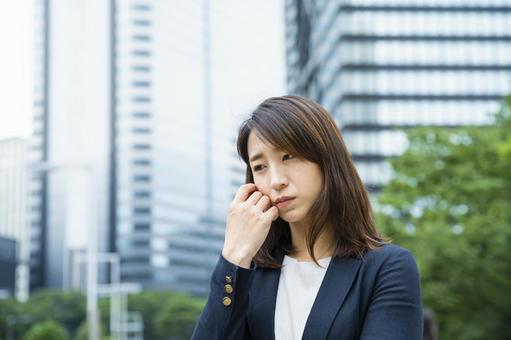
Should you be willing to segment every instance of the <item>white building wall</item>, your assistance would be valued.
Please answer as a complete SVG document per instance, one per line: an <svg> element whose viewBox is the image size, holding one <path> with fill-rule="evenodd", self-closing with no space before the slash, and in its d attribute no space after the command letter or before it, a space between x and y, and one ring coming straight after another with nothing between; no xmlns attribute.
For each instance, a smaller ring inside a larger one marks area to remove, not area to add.
<svg viewBox="0 0 511 340"><path fill-rule="evenodd" d="M83 248L87 240L86 235L91 223L97 223L100 231L100 249L104 249L107 241L108 171L110 100L110 48L110 37L108 33L110 28L110 6L108 1L50 0L49 11L47 54L48 59L45 64L47 78L42 85L47 87L47 107L45 132L47 158L39 160L56 167L48 173L48 190L45 198L47 203L46 258L46 285L53 287L60 287L65 284L66 276L63 270L69 248ZM92 177L86 174L83 167L90 167L94 173ZM91 199L95 205L90 206Z"/></svg>

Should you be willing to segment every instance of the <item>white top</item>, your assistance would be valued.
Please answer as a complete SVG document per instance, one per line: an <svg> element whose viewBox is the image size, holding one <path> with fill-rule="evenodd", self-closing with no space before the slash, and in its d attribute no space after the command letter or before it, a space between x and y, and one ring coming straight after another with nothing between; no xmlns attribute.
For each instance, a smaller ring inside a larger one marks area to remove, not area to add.
<svg viewBox="0 0 511 340"><path fill-rule="evenodd" d="M281 271L276 300L275 319L275 340L301 340L305 325L313 304L331 259L331 257L318 260L318 262L323 268L319 267L312 261L298 261L286 255L285 254L283 261L284 266Z"/></svg>

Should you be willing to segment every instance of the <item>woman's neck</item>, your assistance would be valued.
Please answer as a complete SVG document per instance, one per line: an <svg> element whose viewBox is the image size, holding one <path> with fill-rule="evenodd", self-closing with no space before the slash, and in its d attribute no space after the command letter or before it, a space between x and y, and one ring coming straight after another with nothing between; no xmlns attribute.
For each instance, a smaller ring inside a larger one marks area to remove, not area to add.
<svg viewBox="0 0 511 340"><path fill-rule="evenodd" d="M299 261L314 261L308 251L305 238L306 230L303 226L297 223L290 223L290 227L292 243L295 250L287 255ZM323 232L318 237L314 245L314 253L317 260L331 256L332 256L335 250L335 243L333 235L330 228L325 228Z"/></svg>

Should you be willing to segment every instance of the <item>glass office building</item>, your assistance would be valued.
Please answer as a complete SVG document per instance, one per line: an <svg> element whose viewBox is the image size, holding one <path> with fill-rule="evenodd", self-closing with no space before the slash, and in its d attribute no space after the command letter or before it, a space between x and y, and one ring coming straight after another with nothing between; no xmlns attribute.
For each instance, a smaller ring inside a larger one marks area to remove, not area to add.
<svg viewBox="0 0 511 340"><path fill-rule="evenodd" d="M111 161L115 167L112 178L111 205L111 248L120 254L122 280L142 283L146 288L165 288L199 293L207 287L205 283L215 260L211 247L215 245L218 254L223 238L223 223L206 223L213 200L210 196L215 179L211 175L211 161L214 156L208 146L211 139L211 115L206 106L209 66L208 61L208 8L200 2L115 1L112 11L113 37L113 92L116 100L112 109L112 142L116 150ZM215 236L210 240L204 239L208 233ZM218 205L225 203L217 200Z"/></svg>
<svg viewBox="0 0 511 340"><path fill-rule="evenodd" d="M18 252L17 248L19 244L16 239L5 237L0 234L0 271L3 275L0 275L0 300L5 299L12 298L15 292L15 287L16 281L15 277L16 267L18 263Z"/></svg>
<svg viewBox="0 0 511 340"><path fill-rule="evenodd" d="M280 62L275 52L247 55L247 48L265 49L275 31L270 28L250 32L248 28L268 17L274 5L259 5L257 1L225 0L221 2L198 1L98 0L89 1L47 0L39 3L36 13L36 96L34 118L33 161L65 164L87 163L97 168L98 182L94 192L100 231L100 251L117 252L121 257L121 281L139 283L147 289L166 289L204 295L208 293L210 275L222 248L227 208L244 176L243 170L236 154L234 140L239 116L263 97L282 93L284 88L283 71L269 75L254 70L264 70ZM81 207L80 194L84 183L71 171L56 171L33 177L32 202L32 233L33 287L65 286L63 255L71 246L66 239L70 229L80 222L78 211L66 213L64 219L55 207ZM232 46L245 44L246 48L233 50ZM282 17L272 14L273 23ZM239 84L250 84L253 89Z"/></svg>
<svg viewBox="0 0 511 340"><path fill-rule="evenodd" d="M47 58L48 29L47 25L48 19L47 1L34 1L34 50L34 72L33 79L34 83L32 117L32 135L30 139L30 163L36 163L43 162L47 156L47 138L46 134L47 104L46 100L48 87L46 83L48 68L46 64ZM45 281L46 257L46 241L45 237L46 231L46 202L44 198L47 188L47 180L45 176L33 176L29 174L30 187L29 194L29 217L30 251L30 289L43 286Z"/></svg>
<svg viewBox="0 0 511 340"><path fill-rule="evenodd" d="M87 231L92 223L98 223L99 252L117 252L121 260L121 281L141 283L145 288L160 288L204 294L208 288L209 275L222 246L224 224L214 213L227 206L226 198L230 196L229 176L212 178L215 155L211 149L213 135L210 112L206 106L208 59L206 20L208 7L201 2L131 1L94 1L88 2L50 0L36 2L36 18L34 130L32 141L32 164L44 163L51 166L51 170L33 174L31 183L32 287L69 287L71 261L68 254L87 247ZM93 183L80 174L80 166L86 165L94 169ZM224 164L222 174L229 175L228 164ZM81 235L79 244L71 238ZM92 194L93 206L88 205ZM223 135L226 145L229 136Z"/></svg>
<svg viewBox="0 0 511 340"><path fill-rule="evenodd" d="M110 72L109 55L108 15L109 3L104 1L78 1L46 0L34 2L34 81L33 132L30 144L30 187L31 287L69 288L70 278L70 264L68 255L70 250L83 249L87 246L88 232L94 223L100 231L98 235L99 251L107 251L107 205L110 144L109 139L110 94L108 81Z"/></svg>
<svg viewBox="0 0 511 340"><path fill-rule="evenodd" d="M6 255L11 253L11 249L16 249L16 251L12 250L13 263L16 270L16 275L11 277L10 272L5 272L0 269L1 276L6 276L4 280L0 279L5 284L6 280L13 280L16 284L16 289L10 293L16 292L16 297L23 301L27 298L29 279L28 265L30 244L29 241L27 200L28 202L28 179L26 166L28 162L28 146L27 139L15 137L11 138L0 139L0 241L3 237L11 239L16 248L9 243L0 244L0 253L3 252L4 260ZM1 291L5 286L0 285L0 297Z"/></svg>
<svg viewBox="0 0 511 340"><path fill-rule="evenodd" d="M112 92L116 100L112 107L112 144L116 147L112 157L111 198L111 249L120 253L122 262L121 270L122 280L142 283L146 288L181 290L204 296L209 290L209 279L223 245L227 208L244 176L241 163L236 154L234 141L238 119L234 113L248 102L254 102L254 94L241 84L247 83L254 87L262 83L273 96L276 89L283 91L284 78L278 80L279 73L271 75L255 72L249 66L272 67L280 61L272 51L261 58L256 54L247 56L247 49L233 50L233 46L250 43L247 47L263 49L274 32L269 29L250 32L243 20L261 21L276 4L261 5L256 1L241 2L235 1L116 1L112 11L113 73Z"/></svg>
<svg viewBox="0 0 511 340"><path fill-rule="evenodd" d="M391 176L391 169L384 159L401 154L407 145L404 129L417 126L432 126L453 127L463 125L489 124L492 120L491 114L498 110L502 97L511 91L511 3L503 0L446 0L399 0L385 1L381 0L325 1L287 0L285 7L287 64L288 70L287 84L289 92L309 96L319 101L336 119L363 180L370 190L378 191Z"/></svg>

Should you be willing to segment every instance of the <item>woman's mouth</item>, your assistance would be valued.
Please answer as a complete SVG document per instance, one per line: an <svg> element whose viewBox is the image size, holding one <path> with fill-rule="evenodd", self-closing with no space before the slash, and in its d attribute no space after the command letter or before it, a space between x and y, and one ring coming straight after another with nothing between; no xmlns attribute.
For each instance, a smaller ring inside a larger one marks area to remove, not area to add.
<svg viewBox="0 0 511 340"><path fill-rule="evenodd" d="M276 206L280 209L284 208L290 205L294 200L294 198L290 198L285 200L284 200L277 203Z"/></svg>

